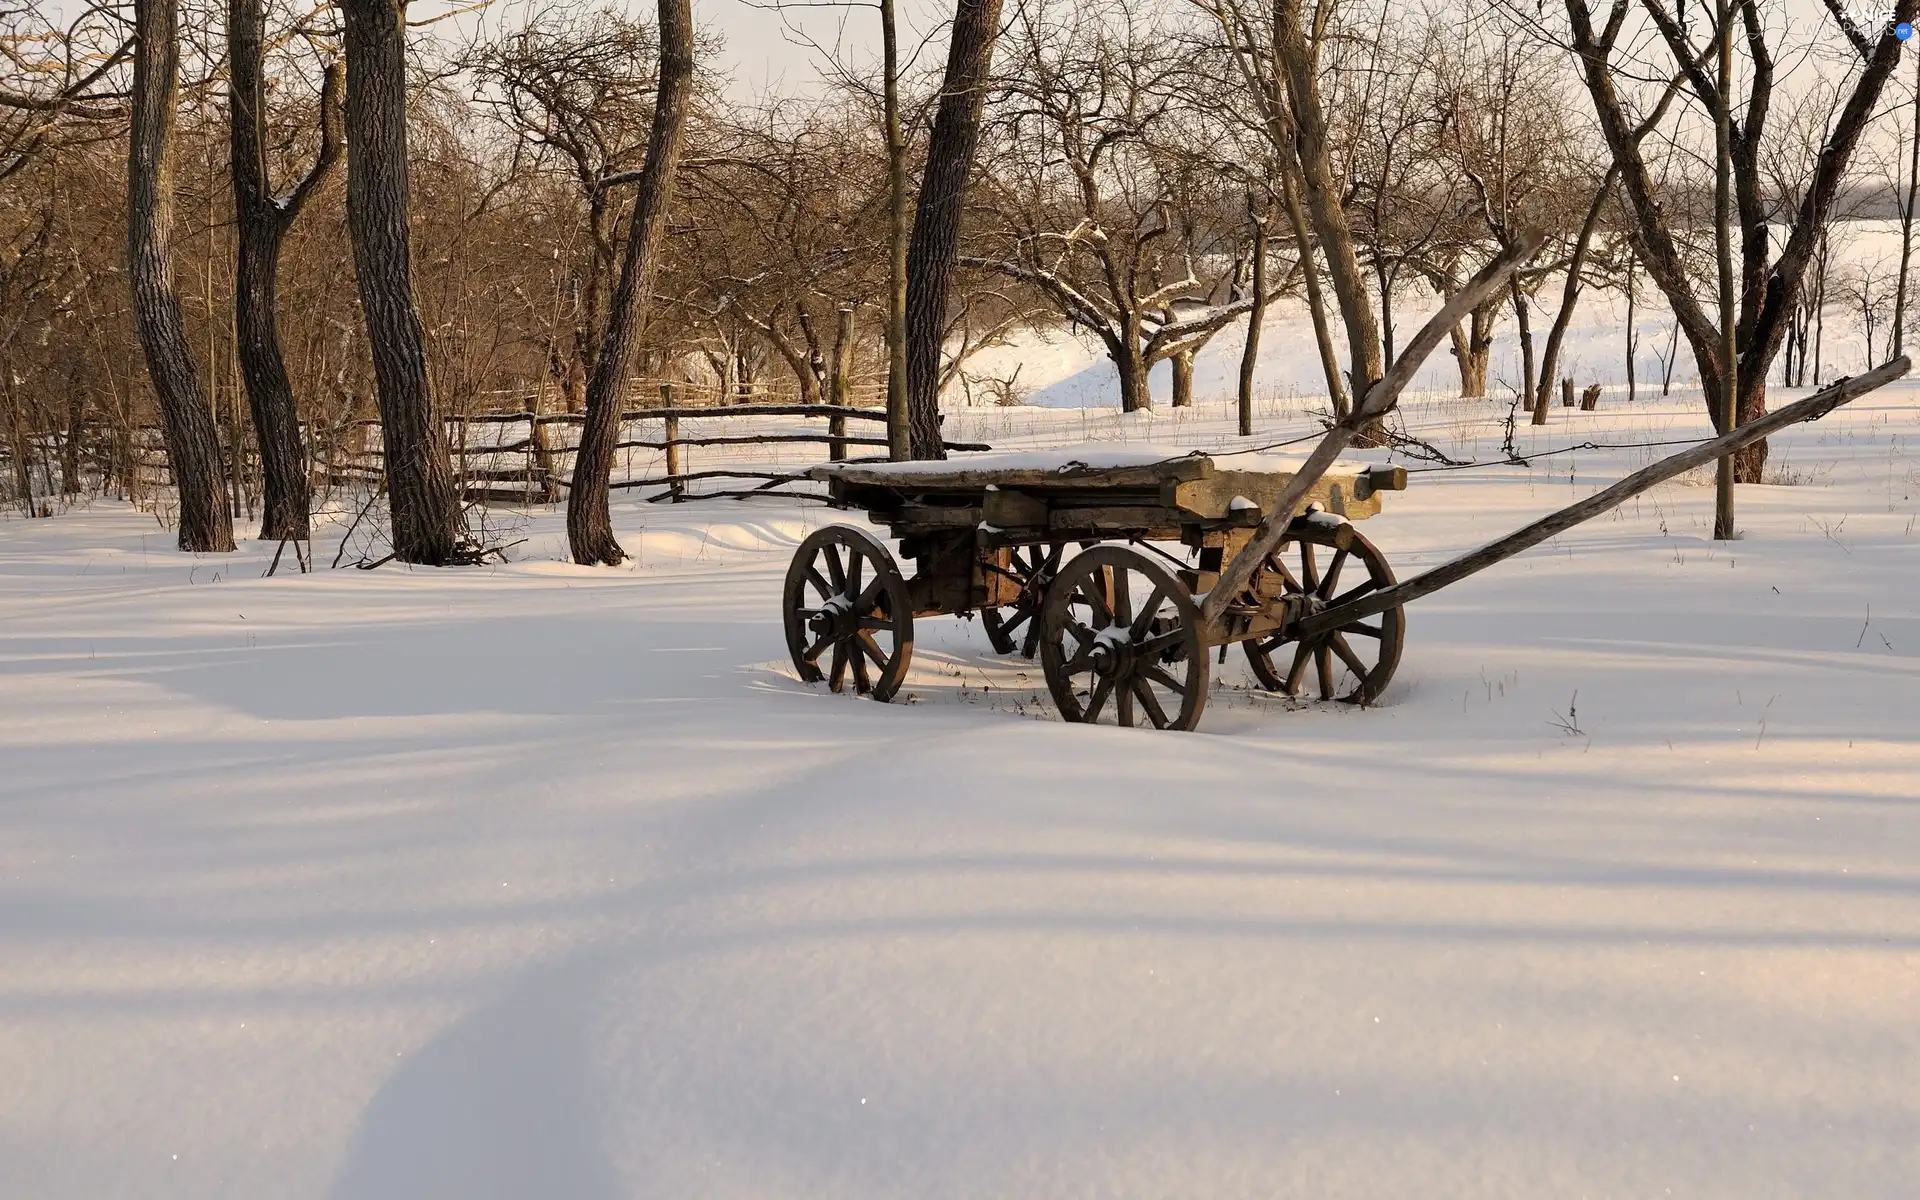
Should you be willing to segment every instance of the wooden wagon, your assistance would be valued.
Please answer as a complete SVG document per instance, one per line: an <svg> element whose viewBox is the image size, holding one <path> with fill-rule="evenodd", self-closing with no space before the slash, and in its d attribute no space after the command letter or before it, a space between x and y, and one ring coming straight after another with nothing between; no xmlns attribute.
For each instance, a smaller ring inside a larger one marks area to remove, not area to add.
<svg viewBox="0 0 1920 1200"><path fill-rule="evenodd" d="M1205 705L1211 653L1239 643L1264 686L1296 696L1312 685L1321 698L1368 703L1386 686L1400 657L1404 625L1398 608L1300 639L1291 632L1301 618L1395 583L1387 558L1350 523L1380 511L1382 493L1407 486L1402 467L1339 463L1315 482L1282 547L1270 554L1225 622L1201 622L1198 604L1292 480L1294 465L1157 449L1083 446L1048 452L975 456L957 462L829 464L812 469L836 506L863 510L898 541L899 559L865 529L834 525L815 532L798 549L786 577L784 612L788 644L801 677L889 699L898 691L911 661L914 618L978 612L996 650L1040 658L1052 693L1067 718L1192 729Z"/></svg>
<svg viewBox="0 0 1920 1200"><path fill-rule="evenodd" d="M1239 643L1261 684L1274 691L1367 703L1381 696L1399 661L1404 639L1403 605L1538 544L1674 476L1731 454L1795 422L1814 420L1910 370L1904 356L1667 457L1500 539L1400 583L1380 551L1350 523L1379 511L1381 493L1406 486L1400 468L1340 463L1339 456L1390 413L1420 364L1474 305L1496 292L1542 240L1530 231L1504 250L1414 335L1392 367L1328 428L1304 463L1277 464L1241 455L1095 447L924 463L845 463L815 467L835 505L860 509L889 529L916 570L909 579L881 540L861 527L830 525L802 542L786 575L782 606L787 642L800 678L891 699L906 678L916 616L978 612L997 650L1040 656L1050 692L1065 719L1192 730L1205 707L1212 661Z"/></svg>

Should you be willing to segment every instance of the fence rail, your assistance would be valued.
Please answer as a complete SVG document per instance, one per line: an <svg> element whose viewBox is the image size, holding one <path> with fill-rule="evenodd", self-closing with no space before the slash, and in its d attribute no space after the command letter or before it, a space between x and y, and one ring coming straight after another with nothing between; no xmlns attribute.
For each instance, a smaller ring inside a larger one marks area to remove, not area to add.
<svg viewBox="0 0 1920 1200"><path fill-rule="evenodd" d="M852 448L885 448L886 437L847 432L850 422L883 427L887 416L881 409L816 403L673 404L680 392L669 384L661 388L664 403L621 413L614 490L650 489L644 500L673 502L710 497L796 496L817 499L823 494L804 473L817 458L792 453L802 446L826 446L829 458L843 460ZM532 504L557 502L571 485L571 468L584 413L525 410L450 415L443 419L456 477L465 499L491 503ZM338 487L380 486L385 476L380 422L355 418L335 424L302 424L303 438L311 456L314 485L323 495ZM84 463L131 483L130 497L168 488L172 480L158 426L136 426L117 439L119 465ZM27 453L49 465L58 460L65 440L59 433L27 435ZM258 465L248 444L227 455L235 471L257 480ZM947 441L949 450L983 450L984 444Z"/></svg>

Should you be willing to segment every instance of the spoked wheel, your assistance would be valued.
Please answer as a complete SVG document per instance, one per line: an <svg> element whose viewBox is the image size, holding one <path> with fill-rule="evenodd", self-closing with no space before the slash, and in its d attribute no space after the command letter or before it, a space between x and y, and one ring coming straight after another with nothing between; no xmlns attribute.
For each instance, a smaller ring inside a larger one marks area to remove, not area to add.
<svg viewBox="0 0 1920 1200"><path fill-rule="evenodd" d="M1197 607L1184 584L1152 559L1122 546L1099 546L1077 556L1061 570L1048 593L1043 613L1042 662L1049 688L1064 718L1071 722L1109 721L1131 727L1142 719L1156 728L1190 730L1197 726L1206 701L1210 673Z"/></svg>
<svg viewBox="0 0 1920 1200"><path fill-rule="evenodd" d="M1396 606L1377 616L1351 623L1303 642L1284 631L1243 643L1252 671L1265 689L1296 697L1304 695L1310 673L1318 699L1369 705L1381 695L1397 667L1404 640L1403 609ZM1278 573L1287 597L1304 597L1299 610L1307 616L1396 583L1395 577L1384 556L1365 537L1349 530L1351 541L1346 549L1336 548L1337 530L1302 522L1260 569Z"/></svg>
<svg viewBox="0 0 1920 1200"><path fill-rule="evenodd" d="M842 692L850 675L857 691L884 702L895 696L905 677L913 650L913 615L904 580L890 552L876 537L858 528L831 525L812 534L799 546L786 574L783 607L786 637L797 672L804 683L826 679L832 691Z"/></svg>
<svg viewBox="0 0 1920 1200"><path fill-rule="evenodd" d="M1043 629L1042 613L1048 588L1058 574L1065 551L1063 545L1013 547L1008 572L1020 583L1020 595L1012 605L981 610L981 624L994 650L1002 655L1018 653L1029 660L1037 653Z"/></svg>

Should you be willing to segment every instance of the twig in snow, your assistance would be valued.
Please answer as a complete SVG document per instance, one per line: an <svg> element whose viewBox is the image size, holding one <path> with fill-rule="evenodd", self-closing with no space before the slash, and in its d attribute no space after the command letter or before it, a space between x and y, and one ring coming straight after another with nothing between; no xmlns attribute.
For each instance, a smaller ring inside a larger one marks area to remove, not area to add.
<svg viewBox="0 0 1920 1200"><path fill-rule="evenodd" d="M1568 736L1585 736L1584 731L1580 728L1577 717L1577 688L1570 699L1569 709L1564 715L1556 713L1550 723L1561 730Z"/></svg>

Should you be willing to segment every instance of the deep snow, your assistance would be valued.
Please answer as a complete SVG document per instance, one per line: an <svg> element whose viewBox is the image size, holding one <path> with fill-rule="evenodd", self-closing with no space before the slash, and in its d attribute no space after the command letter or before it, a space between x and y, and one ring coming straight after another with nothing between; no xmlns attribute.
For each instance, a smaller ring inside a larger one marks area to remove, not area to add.
<svg viewBox="0 0 1920 1200"><path fill-rule="evenodd" d="M617 509L630 569L567 566L556 514L525 517L515 563L489 569L260 575L270 547L192 560L151 519L116 506L0 525L0 1194L8 1197L941 1196L1910 1196L1920 1175L1920 607L1920 390L1882 392L1775 443L1797 485L1741 489L1741 542L1706 541L1712 488L1683 481L1413 607L1402 669L1381 707L1298 706L1257 694L1235 655L1196 735L1062 726L1033 666L992 657L976 623L923 620L906 703L883 706L798 685L786 663L775 609L785 559L823 509L719 502ZM1424 473L1363 527L1407 575L1620 477L1656 451L1608 449L1477 471ZM1187 447L1229 445L1224 407L1148 416L1012 409L956 413L950 425L1009 449L1122 438ZM1698 398L1626 405L1613 393L1597 415L1559 410L1521 449L1697 436ZM1457 456L1492 454L1503 403L1412 400L1410 428ZM1275 401L1254 444L1297 436L1309 415Z"/></svg>

